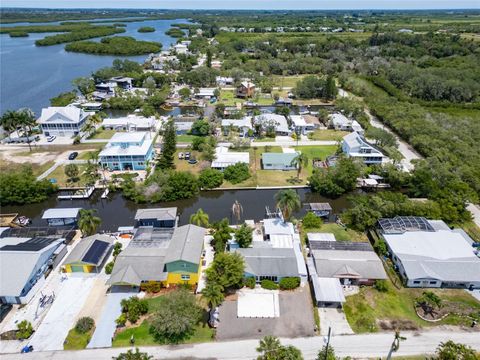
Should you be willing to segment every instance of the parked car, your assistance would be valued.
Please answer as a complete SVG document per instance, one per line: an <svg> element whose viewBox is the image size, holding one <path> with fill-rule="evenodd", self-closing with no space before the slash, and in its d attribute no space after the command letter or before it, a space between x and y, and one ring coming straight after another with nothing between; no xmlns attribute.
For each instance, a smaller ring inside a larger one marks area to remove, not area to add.
<svg viewBox="0 0 480 360"><path fill-rule="evenodd" d="M56 138L56 136L54 135L47 137L47 141L49 142L53 142Z"/></svg>
<svg viewBox="0 0 480 360"><path fill-rule="evenodd" d="M33 352L34 349L32 345L26 345L26 346L22 348L21 353L28 353Z"/></svg>
<svg viewBox="0 0 480 360"><path fill-rule="evenodd" d="M178 155L178 157L180 160L184 159L184 153L182 152L181 151Z"/></svg>
<svg viewBox="0 0 480 360"><path fill-rule="evenodd" d="M72 152L68 157L69 160L73 160L78 156L78 152Z"/></svg>
<svg viewBox="0 0 480 360"><path fill-rule="evenodd" d="M185 155L185 160L189 160L190 158L190 154L191 156L190 152L186 152Z"/></svg>

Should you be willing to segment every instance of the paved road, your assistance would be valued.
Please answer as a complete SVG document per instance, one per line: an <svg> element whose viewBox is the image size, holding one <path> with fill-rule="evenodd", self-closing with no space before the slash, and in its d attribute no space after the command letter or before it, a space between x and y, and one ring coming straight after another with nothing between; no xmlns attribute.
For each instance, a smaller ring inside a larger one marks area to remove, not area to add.
<svg viewBox="0 0 480 360"><path fill-rule="evenodd" d="M258 345L258 340L244 340L240 341L219 342L171 346L161 346L144 348L140 349L147 352L156 359L178 359L184 357L195 359L250 360L258 356L255 349ZM432 354L440 342L451 340L468 345L480 352L480 334L476 332L471 333L445 330L441 331L430 331L422 333L406 332L401 334L408 338L401 343L400 350L394 355L399 356L406 356L422 354ZM357 335L345 335L332 337L331 343L338 357L353 356L361 358L386 356L393 340L393 333L383 333L379 334ZM79 359L98 360L110 359L126 349L91 349L79 351L63 351L35 352L28 354L14 354L2 355L2 360L18 359L81 360ZM298 347L302 352L306 360L315 359L318 351L324 344L324 337L310 337L309 338L281 339L282 343Z"/></svg>

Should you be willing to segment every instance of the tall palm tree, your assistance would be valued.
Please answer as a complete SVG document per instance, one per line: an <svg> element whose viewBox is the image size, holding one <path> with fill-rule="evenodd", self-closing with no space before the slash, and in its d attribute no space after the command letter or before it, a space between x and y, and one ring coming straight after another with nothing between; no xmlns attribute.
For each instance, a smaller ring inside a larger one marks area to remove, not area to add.
<svg viewBox="0 0 480 360"><path fill-rule="evenodd" d="M8 110L1 116L0 120L0 124L7 133L7 135L10 140L10 135L17 127L18 123L18 119L16 111Z"/></svg>
<svg viewBox="0 0 480 360"><path fill-rule="evenodd" d="M390 360L392 357L393 352L399 351L398 350L400 346L400 341L402 341L406 340L406 337L402 337L399 330L396 330L395 333L394 341L392 342L391 347L387 356L387 360Z"/></svg>
<svg viewBox="0 0 480 360"><path fill-rule="evenodd" d="M277 337L273 336L265 336L264 338L260 340L259 345L256 350L260 353L263 354L258 358L264 360L271 359L275 359L275 355L278 350L280 349L281 345L280 341Z"/></svg>
<svg viewBox="0 0 480 360"><path fill-rule="evenodd" d="M232 215L237 219L237 223L240 221L241 217L243 214L243 207L239 201L237 200L236 199L234 203L232 206Z"/></svg>
<svg viewBox="0 0 480 360"><path fill-rule="evenodd" d="M223 289L224 288L220 285L215 283L209 282L201 292L202 296L207 302L210 309L212 309L216 307L222 303L224 298Z"/></svg>
<svg viewBox="0 0 480 360"><path fill-rule="evenodd" d="M97 211L96 209L89 209L91 210L84 209L80 209L80 217L78 221L78 226L81 231L83 235L87 235L87 236L95 234L97 229L101 223L101 219L95 215Z"/></svg>
<svg viewBox="0 0 480 360"><path fill-rule="evenodd" d="M22 108L17 111L17 119L18 123L16 125L21 127L24 133L27 137L27 141L29 148L30 152L32 150L31 147L30 137L32 132L32 128L36 125L36 121L35 116L32 110L27 108Z"/></svg>
<svg viewBox="0 0 480 360"><path fill-rule="evenodd" d="M190 218L190 223L200 226L209 227L209 215L202 210L204 209L199 208L196 213L192 214Z"/></svg>
<svg viewBox="0 0 480 360"><path fill-rule="evenodd" d="M276 193L275 196L276 205L282 212L284 219L286 220L290 219L292 212L300 209L301 205L300 197L295 190L291 189L285 189L287 190L282 190Z"/></svg>
<svg viewBox="0 0 480 360"><path fill-rule="evenodd" d="M308 163L309 159L307 155L303 153L299 153L293 160L292 158L291 166L295 166L297 169L297 180L298 178L299 180L302 169L308 165Z"/></svg>

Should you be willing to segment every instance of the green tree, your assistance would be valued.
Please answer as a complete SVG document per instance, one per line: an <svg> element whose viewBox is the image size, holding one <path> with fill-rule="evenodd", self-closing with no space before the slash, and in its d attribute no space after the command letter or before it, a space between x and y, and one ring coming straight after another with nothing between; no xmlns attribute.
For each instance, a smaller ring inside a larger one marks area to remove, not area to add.
<svg viewBox="0 0 480 360"><path fill-rule="evenodd" d="M132 323L136 323L140 317L148 312L148 302L144 299L140 299L136 296L133 296L127 299L123 299L121 302L122 312L126 314L126 318Z"/></svg>
<svg viewBox="0 0 480 360"><path fill-rule="evenodd" d="M309 212L303 217L302 221L302 225L304 229L317 229L321 227L323 223L322 219L318 216L311 212Z"/></svg>
<svg viewBox="0 0 480 360"><path fill-rule="evenodd" d="M182 99L184 100L188 99L191 95L191 92L189 88L187 87L183 87L185 88L181 88L178 92Z"/></svg>
<svg viewBox="0 0 480 360"><path fill-rule="evenodd" d="M83 334L88 332L94 328L95 324L94 320L90 317L83 317L78 320L75 326L75 330L79 333Z"/></svg>
<svg viewBox="0 0 480 360"><path fill-rule="evenodd" d="M440 297L431 291L426 291L424 292L423 292L422 296L416 299L416 305L422 308L425 313L428 314L433 315L436 309L440 308L442 305L442 301Z"/></svg>
<svg viewBox="0 0 480 360"><path fill-rule="evenodd" d="M209 168L202 170L199 176L198 180L200 188L205 189L211 189L219 187L223 182L224 175L221 171L214 169Z"/></svg>
<svg viewBox="0 0 480 360"><path fill-rule="evenodd" d="M309 159L307 155L304 153L300 153L293 159L290 165L296 167L297 169L297 179L301 178L300 177L301 172L304 167L308 166Z"/></svg>
<svg viewBox="0 0 480 360"><path fill-rule="evenodd" d="M207 48L206 55L206 66L209 68L211 68L212 62L212 52L211 48Z"/></svg>
<svg viewBox="0 0 480 360"><path fill-rule="evenodd" d="M135 348L135 352L134 353L132 349L130 349L125 353L121 353L117 356L112 357L113 360L152 360L154 357L145 352L141 352L138 348Z"/></svg>
<svg viewBox="0 0 480 360"><path fill-rule="evenodd" d="M317 356L316 360L338 360L338 357L336 357L335 352L333 347L331 346L328 347L328 351L326 346L323 346L322 348L317 355Z"/></svg>
<svg viewBox="0 0 480 360"><path fill-rule="evenodd" d="M8 110L1 116L0 121L0 125L7 133L8 138L10 139L10 133L14 131L17 127L19 124L18 116L16 111Z"/></svg>
<svg viewBox="0 0 480 360"><path fill-rule="evenodd" d="M77 182L79 179L79 169L77 165L75 164L69 164L65 166L64 170L65 174L68 178L68 181L71 182Z"/></svg>
<svg viewBox="0 0 480 360"><path fill-rule="evenodd" d="M179 289L164 295L162 305L152 316L150 320L150 332L158 342L177 343L186 339L192 336L194 332L196 324L201 320L202 314L202 309L198 304L194 295L183 289Z"/></svg>
<svg viewBox="0 0 480 360"><path fill-rule="evenodd" d="M29 147L29 151L32 152L31 146L31 142L30 138L32 133L32 129L36 124L36 120L34 114L32 110L27 108L22 108L17 111L15 119L16 119L15 124L16 127L20 126L24 135L27 136L27 142Z"/></svg>
<svg viewBox="0 0 480 360"><path fill-rule="evenodd" d="M201 119L197 120L192 124L191 130L192 134L196 135L205 136L209 133L210 127L208 121Z"/></svg>
<svg viewBox="0 0 480 360"><path fill-rule="evenodd" d="M27 339L31 336L33 332L33 328L31 323L30 322L26 320L22 320L21 322L17 324L17 327L16 338L21 340L26 339Z"/></svg>
<svg viewBox="0 0 480 360"><path fill-rule="evenodd" d="M243 257L237 253L217 253L214 260L206 271L207 278L207 282L212 283L216 283L226 290L230 288L237 288L242 286L245 266Z"/></svg>
<svg viewBox="0 0 480 360"><path fill-rule="evenodd" d="M281 346L280 340L277 337L268 335L270 336L265 336L264 338L259 341L259 345L256 350L262 354L256 359L259 360L270 360L270 359L274 360L278 351Z"/></svg>
<svg viewBox="0 0 480 360"><path fill-rule="evenodd" d="M97 209L91 209L89 210L85 209L81 209L79 218L78 223L78 227L81 231L83 235L89 236L95 234L97 230L101 223L101 219L95 216Z"/></svg>
<svg viewBox="0 0 480 360"><path fill-rule="evenodd" d="M475 350L468 346L463 344L452 342L454 341L448 340L450 341L440 343L436 351L435 358L433 359L440 360L478 360Z"/></svg>
<svg viewBox="0 0 480 360"><path fill-rule="evenodd" d="M246 180L251 177L251 176L248 164L242 163L236 163L238 164L231 165L224 169L224 176L225 180L226 180L233 184L237 184L242 182Z"/></svg>
<svg viewBox="0 0 480 360"><path fill-rule="evenodd" d="M252 241L252 231L254 230L244 223L239 227L236 229L235 234L235 239L241 248L247 248L251 245Z"/></svg>
<svg viewBox="0 0 480 360"><path fill-rule="evenodd" d="M204 288L201 292L202 296L205 301L207 301L209 308L212 309L218 306L222 303L224 299L223 288L222 286L213 282L208 282Z"/></svg>
<svg viewBox="0 0 480 360"><path fill-rule="evenodd" d="M85 77L80 77L73 80L72 79L72 84L76 87L81 94L85 96L94 91L95 89L95 84L93 80L93 79Z"/></svg>
<svg viewBox="0 0 480 360"><path fill-rule="evenodd" d="M335 99L338 91L337 92L337 88L333 76L329 75L326 80L325 87L324 96L327 100L331 100Z"/></svg>
<svg viewBox="0 0 480 360"><path fill-rule="evenodd" d="M397 141L394 135L391 133L383 129L372 126L365 131L365 136L369 139L371 139L375 141L377 145L383 148L388 147L397 147L398 145Z"/></svg>
<svg viewBox="0 0 480 360"><path fill-rule="evenodd" d="M287 190L282 190L276 193L275 196L276 206L281 210L284 217L285 221L289 220L293 212L298 211L301 207L301 203L300 198L296 191L292 189L285 189Z"/></svg>
<svg viewBox="0 0 480 360"><path fill-rule="evenodd" d="M202 226L207 227L209 226L209 218L208 214L203 211L203 209L199 208L196 213L192 214L190 217L190 223L194 224L198 226Z"/></svg>
<svg viewBox="0 0 480 360"><path fill-rule="evenodd" d="M176 149L176 132L174 123L171 118L166 124L164 130L163 136L162 151L160 159L158 162L158 167L161 169L170 169L174 168L174 156Z"/></svg>

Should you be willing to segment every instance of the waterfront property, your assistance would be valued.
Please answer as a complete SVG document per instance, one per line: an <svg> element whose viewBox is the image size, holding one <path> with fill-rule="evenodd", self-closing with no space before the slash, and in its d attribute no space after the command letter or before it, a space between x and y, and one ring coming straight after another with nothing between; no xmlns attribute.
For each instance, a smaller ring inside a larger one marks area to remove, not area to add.
<svg viewBox="0 0 480 360"><path fill-rule="evenodd" d="M210 99L214 97L215 89L216 88L201 88L197 90L199 91L195 93L195 97L197 98L206 99Z"/></svg>
<svg viewBox="0 0 480 360"><path fill-rule="evenodd" d="M127 247L117 257L110 279L106 282L111 286L128 286L137 289L153 284L167 287L171 285L186 284L197 286L201 269L201 260L206 229L193 225L185 225L177 228L164 228L142 227L137 229L133 238Z"/></svg>
<svg viewBox="0 0 480 360"><path fill-rule="evenodd" d="M245 137L247 136L249 131L253 131L252 121L252 117L246 116L241 119L222 119L221 125L223 130L224 135L227 136L229 133L231 128L239 131L239 136L241 137Z"/></svg>
<svg viewBox="0 0 480 360"><path fill-rule="evenodd" d="M473 240L461 229L452 230L442 221L434 221L419 217L403 217L399 216L391 219L380 219L379 224L379 231L386 243L392 259L397 267L400 274L405 280L407 287L437 288L441 287L448 288L480 288L480 259L477 251L473 246Z"/></svg>
<svg viewBox="0 0 480 360"><path fill-rule="evenodd" d="M69 227L69 228L77 226L77 222L79 218L79 213L82 208L51 208L53 209L48 209L42 214L42 219L46 221L49 226L54 226L58 227L65 226Z"/></svg>
<svg viewBox="0 0 480 360"><path fill-rule="evenodd" d="M149 131L155 131L157 122L154 116L146 118L142 116L134 115L129 115L125 117L115 118L107 118L103 120L102 125L106 130L127 131L136 131L140 132Z"/></svg>
<svg viewBox="0 0 480 360"><path fill-rule="evenodd" d="M61 259L66 253L66 247L63 240L56 237L35 237L31 238L13 237L6 237L1 239L0 256L0 303L24 304L28 302L42 286L45 282L46 275L48 271L56 266Z"/></svg>
<svg viewBox="0 0 480 360"><path fill-rule="evenodd" d="M111 81L109 82L114 83L119 87L125 90L131 90L133 87L132 83L133 79L134 78L119 76L118 77L114 77L109 80Z"/></svg>
<svg viewBox="0 0 480 360"><path fill-rule="evenodd" d="M283 153L262 153L262 168L265 170L282 170L286 171L291 170L297 170L297 165L293 160L298 156L298 152L285 152Z"/></svg>
<svg viewBox="0 0 480 360"><path fill-rule="evenodd" d="M128 133L116 133L109 141L99 155L101 166L106 169L113 171L142 170L146 170L146 163L154 158L155 154L153 147L153 140L150 133L146 132L132 132Z"/></svg>
<svg viewBox="0 0 480 360"><path fill-rule="evenodd" d="M389 158L383 154L379 149L366 141L364 137L360 134L356 132L352 132L344 137L342 143L342 149L346 156L361 160L365 165L380 164L385 161Z"/></svg>
<svg viewBox="0 0 480 360"><path fill-rule="evenodd" d="M215 159L211 162L211 167L215 169L222 170L222 171L229 166L234 165L238 163L244 163L248 165L250 161L249 152L234 152L230 151L227 147L220 146L215 149Z"/></svg>
<svg viewBox="0 0 480 360"><path fill-rule="evenodd" d="M41 128L44 135L47 136L65 136L70 137L79 135L88 117L94 114L93 112L87 112L79 108L72 106L66 106L64 107L53 107L43 108L40 117L37 122Z"/></svg>
<svg viewBox="0 0 480 360"><path fill-rule="evenodd" d="M341 283L339 278L333 278L319 277L315 267L315 263L312 257L308 257L306 260L310 283L311 283L315 302L317 307L326 307L341 308L344 302L346 301Z"/></svg>
<svg viewBox="0 0 480 360"><path fill-rule="evenodd" d="M289 127L286 119L283 115L266 113L254 117L254 123L259 125L264 132L269 133L273 133L277 135L284 136L290 135L291 131Z"/></svg>
<svg viewBox="0 0 480 360"><path fill-rule="evenodd" d="M100 272L103 265L108 256L115 238L108 235L96 234L79 240L73 249L64 261L63 266L64 271L68 273L96 273Z"/></svg>
<svg viewBox="0 0 480 360"><path fill-rule="evenodd" d="M177 216L177 207L171 207L169 208L161 208L141 209L137 210L134 220L135 220L134 227L137 228L142 227L165 228L174 228L177 224L178 217Z"/></svg>
<svg viewBox="0 0 480 360"><path fill-rule="evenodd" d="M290 115L290 118L294 128L296 134L306 134L307 132L315 130L316 126L312 123L308 123L303 115Z"/></svg>

